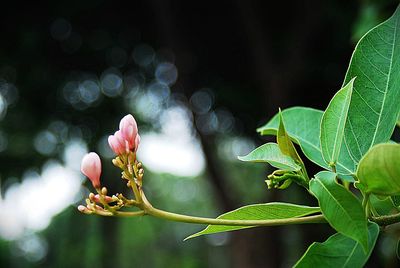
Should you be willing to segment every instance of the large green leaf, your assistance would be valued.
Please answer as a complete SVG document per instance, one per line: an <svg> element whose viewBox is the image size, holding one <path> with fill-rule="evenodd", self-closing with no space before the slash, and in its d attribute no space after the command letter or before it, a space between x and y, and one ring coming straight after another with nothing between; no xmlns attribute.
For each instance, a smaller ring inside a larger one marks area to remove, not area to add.
<svg viewBox="0 0 400 268"><path fill-rule="evenodd" d="M375 145L360 161L357 171L357 176L360 182L363 186L364 191L368 193L372 193L380 195L400 195L400 144L387 143L389 144L383 144Z"/></svg>
<svg viewBox="0 0 400 268"><path fill-rule="evenodd" d="M317 198L323 214L331 226L339 232L357 241L367 250L368 244L367 220L363 209L358 199L350 192L340 185L336 183L335 178L336 174L328 171L323 171L316 174L316 177L310 181L310 190Z"/></svg>
<svg viewBox="0 0 400 268"><path fill-rule="evenodd" d="M339 233L332 236L322 243L314 242L307 250L300 260L293 266L297 268L307 267L322 267L327 268L331 267L336 268L354 268L363 267L367 261L374 247L379 234L379 226L374 223L370 223L368 227L369 236L368 243L368 252L364 252L361 245L355 241Z"/></svg>
<svg viewBox="0 0 400 268"><path fill-rule="evenodd" d="M282 116L284 119L286 130L295 143L299 144L305 156L313 162L326 169L330 169L328 164L324 161L320 146L320 128L323 111L305 107L292 107L282 111ZM340 160L337 164L337 172L343 174L347 174L355 172L355 166L353 161L345 155L342 155L342 150L340 154ZM277 135L279 124L279 114L277 114L266 124L256 130L263 135Z"/></svg>
<svg viewBox="0 0 400 268"><path fill-rule="evenodd" d="M221 215L216 219L244 220L265 220L282 219L295 218L304 216L316 213L320 211L320 207L311 207L292 204L287 203L273 202L274 203L258 204L250 205L242 207L230 212ZM187 239L197 237L203 235L216 233L236 230L254 227L256 226L234 226L212 225L208 225L205 229L188 237Z"/></svg>
<svg viewBox="0 0 400 268"><path fill-rule="evenodd" d="M320 138L323 157L327 163L331 166L336 166L341 148L344 135L345 125L348 113L352 93L354 78L344 87L337 92L330 102L326 110L323 115L321 123L321 133Z"/></svg>
<svg viewBox="0 0 400 268"><path fill-rule="evenodd" d="M283 154L276 143L267 143L262 145L251 152L245 156L239 156L238 159L243 161L258 162L266 162L275 167L279 169L291 171L296 171L300 170L300 166L296 164L292 158L288 156Z"/></svg>
<svg viewBox="0 0 400 268"><path fill-rule="evenodd" d="M398 118L400 110L399 99L400 101L400 5L393 16L386 21L372 29L359 41L352 56L350 64L343 84L347 84L352 78L357 77L354 83L353 94L351 99L345 131L345 141L348 151L357 163L362 157L373 145L388 141L392 134Z"/></svg>

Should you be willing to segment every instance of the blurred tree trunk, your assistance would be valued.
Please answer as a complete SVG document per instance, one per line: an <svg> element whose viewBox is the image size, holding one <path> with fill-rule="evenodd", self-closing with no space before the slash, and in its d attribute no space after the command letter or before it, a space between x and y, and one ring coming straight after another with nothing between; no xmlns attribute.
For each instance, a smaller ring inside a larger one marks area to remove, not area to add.
<svg viewBox="0 0 400 268"><path fill-rule="evenodd" d="M286 35L288 42L283 49L289 52L283 57L274 55L272 25L265 27L266 23L260 17L260 10L249 1L236 1L237 11L241 20L242 31L247 39L248 49L254 68L252 77L258 85L258 92L252 93L262 95L265 103L261 106L265 114L272 116L279 106L286 107L290 104L290 92L296 88L296 79L304 73L302 62L305 56L305 52L308 42L307 38L316 30L314 21L319 13L314 10L320 8L320 4L316 1L299 6L296 18L290 20L291 24L287 27L288 31ZM231 261L233 267L281 267L283 263L282 232L280 227L253 229L242 232L233 233ZM208 173L210 181L214 187L216 198L225 212L231 210L239 205L240 201L234 198L236 196L232 189L227 190L226 184L227 178L216 156L214 137L210 135L204 135L201 131L197 131L206 160ZM172 2L156 0L152 0L152 6L158 26L159 34L165 45L173 50L176 55L176 66L180 69L181 56L191 55L191 51L185 43L185 39L178 31L179 22L173 15L171 7ZM179 76L188 100L196 89L206 85L197 85L188 77ZM268 199L273 200L279 200L279 191L272 191ZM264 258L258 258L254 256L264 256Z"/></svg>

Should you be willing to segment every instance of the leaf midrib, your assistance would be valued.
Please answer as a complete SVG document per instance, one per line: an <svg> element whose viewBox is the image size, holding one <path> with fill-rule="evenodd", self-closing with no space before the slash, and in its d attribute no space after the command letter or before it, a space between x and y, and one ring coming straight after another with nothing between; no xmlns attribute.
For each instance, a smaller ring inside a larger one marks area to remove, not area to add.
<svg viewBox="0 0 400 268"><path fill-rule="evenodd" d="M358 244L355 240L354 242L354 246L351 252L348 256L348 258L346 258L346 262L344 263L343 267L347 267L346 266L350 260L354 253L358 245Z"/></svg>

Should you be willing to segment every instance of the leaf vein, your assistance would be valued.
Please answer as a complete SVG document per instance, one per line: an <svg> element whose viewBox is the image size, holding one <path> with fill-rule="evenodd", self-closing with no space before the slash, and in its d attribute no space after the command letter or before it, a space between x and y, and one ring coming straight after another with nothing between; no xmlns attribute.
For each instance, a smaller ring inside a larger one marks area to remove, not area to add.
<svg viewBox="0 0 400 268"><path fill-rule="evenodd" d="M375 141L378 131L379 127L382 117L382 115L386 99L389 85L389 82L391 77L391 73L393 61L394 51L396 41L397 27L399 19L396 17L395 25L394 29L393 38L393 42L391 54L391 59L389 67L389 75L386 82L385 91L383 98L383 102L381 106L380 112L377 123L376 128L374 132L373 138L371 142L370 147L375 143Z"/></svg>

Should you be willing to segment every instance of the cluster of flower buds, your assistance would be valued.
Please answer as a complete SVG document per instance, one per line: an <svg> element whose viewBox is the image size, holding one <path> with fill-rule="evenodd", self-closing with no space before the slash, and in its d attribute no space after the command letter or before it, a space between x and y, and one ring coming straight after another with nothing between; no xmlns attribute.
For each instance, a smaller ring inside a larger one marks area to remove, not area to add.
<svg viewBox="0 0 400 268"><path fill-rule="evenodd" d="M91 181L93 186L96 190L98 194L90 193L86 201L86 206L79 206L78 210L84 213L89 214L96 213L106 215L103 213L113 213L122 207L132 205L140 201L140 193L139 189L141 188L144 171L141 163L136 160L136 154L140 141L137 124L133 116L129 114L121 119L118 130L114 134L109 136L108 141L110 147L117 156L112 161L114 165L122 169L122 178L127 180L127 186L133 189L135 200L126 199L122 194L118 194L111 196L107 196L107 187L101 187L100 179L101 171L101 162L100 158L95 152L91 152L85 155L81 163L81 171Z"/></svg>
<svg viewBox="0 0 400 268"><path fill-rule="evenodd" d="M285 189L290 186L293 181L297 183L302 186L308 186L306 181L304 177L302 175L295 172L283 170L275 170L273 173L267 176L268 179L265 181L269 189L275 188L276 189Z"/></svg>
<svg viewBox="0 0 400 268"><path fill-rule="evenodd" d="M114 133L114 135L110 135L108 139L109 145L116 155L120 155L127 154L132 151L135 152L137 151L140 141L140 137L138 133L137 123L132 115L128 114L121 120L119 126L119 130Z"/></svg>

